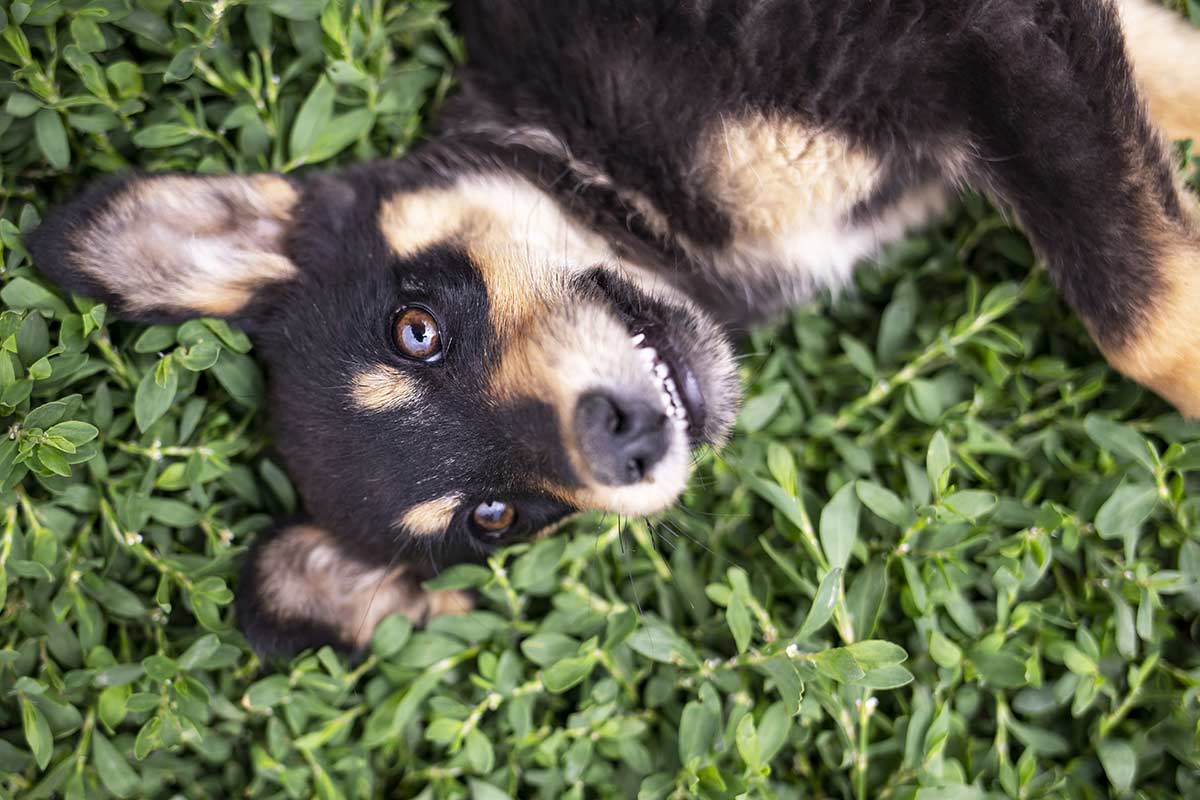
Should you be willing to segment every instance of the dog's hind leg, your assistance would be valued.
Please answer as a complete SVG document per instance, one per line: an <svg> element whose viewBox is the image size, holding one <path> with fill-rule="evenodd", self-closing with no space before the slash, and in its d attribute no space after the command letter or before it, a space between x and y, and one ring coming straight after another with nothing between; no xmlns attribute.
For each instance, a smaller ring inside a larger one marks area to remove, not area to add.
<svg viewBox="0 0 1200 800"><path fill-rule="evenodd" d="M1070 304L1078 312L1111 365L1171 401L1184 415L1200 416L1200 217L1195 199L1183 188L1164 139L1151 121L1128 60L1115 6L1093 0L1061 0L1040 4L1025 19L1001 12L974 27L954 69L965 139L959 171L1013 211Z"/></svg>

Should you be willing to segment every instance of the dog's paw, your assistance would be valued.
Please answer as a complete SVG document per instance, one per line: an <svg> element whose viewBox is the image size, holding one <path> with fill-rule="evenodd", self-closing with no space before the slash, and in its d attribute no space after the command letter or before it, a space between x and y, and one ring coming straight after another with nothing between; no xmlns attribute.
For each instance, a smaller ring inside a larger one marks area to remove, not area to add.
<svg viewBox="0 0 1200 800"><path fill-rule="evenodd" d="M1179 238L1171 243L1158 271L1162 285L1150 304L1138 329L1119 347L1102 348L1109 363L1125 375L1147 387L1172 404L1185 418L1200 419L1200 240Z"/></svg>
<svg viewBox="0 0 1200 800"><path fill-rule="evenodd" d="M467 612L474 606L471 597L462 591L425 591L409 565L385 567L369 563L346 551L329 532L315 526L303 524L283 527L260 537L244 568L237 594L238 622L252 646L259 654L287 656L304 649L328 644L347 650L360 650L368 645L380 621L394 613L402 613L418 625L435 616Z"/></svg>

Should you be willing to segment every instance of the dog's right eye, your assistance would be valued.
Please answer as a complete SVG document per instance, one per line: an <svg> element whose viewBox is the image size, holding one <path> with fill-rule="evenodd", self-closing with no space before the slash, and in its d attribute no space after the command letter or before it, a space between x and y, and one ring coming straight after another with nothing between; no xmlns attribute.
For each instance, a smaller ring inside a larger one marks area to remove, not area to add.
<svg viewBox="0 0 1200 800"><path fill-rule="evenodd" d="M437 320L428 309L418 306L410 306L403 309L396 315L393 325L393 336L396 346L403 355L411 359L426 362L434 362L441 358L443 348L442 337Z"/></svg>
<svg viewBox="0 0 1200 800"><path fill-rule="evenodd" d="M512 504L501 501L489 501L478 504L472 513L472 521L477 531L482 537L490 539L497 539L510 529L516 521L516 511Z"/></svg>

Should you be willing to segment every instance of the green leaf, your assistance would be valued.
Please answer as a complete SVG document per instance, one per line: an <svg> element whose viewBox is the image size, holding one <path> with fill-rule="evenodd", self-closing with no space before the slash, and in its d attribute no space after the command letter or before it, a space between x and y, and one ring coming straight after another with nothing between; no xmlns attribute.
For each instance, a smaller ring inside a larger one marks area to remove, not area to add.
<svg viewBox="0 0 1200 800"><path fill-rule="evenodd" d="M138 775L130 766L126 759L98 729L92 733L92 758L104 787L113 794L119 797L132 797L138 789L140 782Z"/></svg>
<svg viewBox="0 0 1200 800"><path fill-rule="evenodd" d="M411 636L413 628L411 621L402 614L392 614L384 619L377 627L372 638L372 652L381 659L390 659L396 656L408 642Z"/></svg>
<svg viewBox="0 0 1200 800"><path fill-rule="evenodd" d="M926 470L930 483L936 495L940 496L947 488L953 464L951 452L947 438L941 431L937 431L931 438L926 457Z"/></svg>
<svg viewBox="0 0 1200 800"><path fill-rule="evenodd" d="M329 124L333 116L333 106L335 95L335 89L328 79L322 76L318 80L302 104L291 128L289 151L293 162L307 163L309 154L321 133Z"/></svg>
<svg viewBox="0 0 1200 800"><path fill-rule="evenodd" d="M810 637L823 627L832 616L841 590L841 579L842 571L839 567L828 571L822 579L808 613L795 638L800 642Z"/></svg>
<svg viewBox="0 0 1200 800"><path fill-rule="evenodd" d="M1136 772L1137 761L1136 754L1132 746L1127 742L1110 739L1106 739L1097 745L1097 752L1105 773L1114 789L1121 793L1129 791L1132 787Z"/></svg>
<svg viewBox="0 0 1200 800"><path fill-rule="evenodd" d="M855 485L857 496L862 503L875 514L885 520L902 528L907 528L915 519L912 509L902 502L895 493L877 484L866 481L858 481Z"/></svg>
<svg viewBox="0 0 1200 800"><path fill-rule="evenodd" d="M1103 538L1108 539L1122 537L1136 530L1147 520L1157 505L1159 499L1157 489L1151 485L1125 484L1118 487L1100 508L1096 515L1095 522L1096 532Z"/></svg>
<svg viewBox="0 0 1200 800"><path fill-rule="evenodd" d="M176 372L170 368L170 356L159 360L160 368L153 371L147 371L139 382L134 399L134 414L139 430L146 431L165 414L173 401L178 388L178 377ZM166 379L161 383L156 377L162 372Z"/></svg>
<svg viewBox="0 0 1200 800"><path fill-rule="evenodd" d="M851 654L863 670L868 672L877 668L901 663L907 659L908 655L904 648L890 642L879 640L868 640L847 645L845 649Z"/></svg>
<svg viewBox="0 0 1200 800"><path fill-rule="evenodd" d="M897 664L892 664L867 671L865 675L854 682L856 685L875 690L890 690L899 688L913 682L915 678L909 670Z"/></svg>
<svg viewBox="0 0 1200 800"><path fill-rule="evenodd" d="M1116 455L1131 459L1153 473L1156 469L1156 458L1153 454L1153 450L1145 438L1132 428L1093 414L1085 418L1084 427L1090 438L1101 447Z"/></svg>
<svg viewBox="0 0 1200 800"><path fill-rule="evenodd" d="M635 651L652 660L667 663L675 663L694 666L700 663L699 658L690 644L672 629L652 620L645 620L642 626L629 637L628 643Z"/></svg>
<svg viewBox="0 0 1200 800"><path fill-rule="evenodd" d="M793 715L799 713L801 701L803 697L803 685L796 667L789 658L781 656L767 660L759 667L771 677L788 713Z"/></svg>
<svg viewBox="0 0 1200 800"><path fill-rule="evenodd" d="M503 791L492 784L474 779L470 779L468 783L471 794L471 800L513 800L510 796Z"/></svg>
<svg viewBox="0 0 1200 800"><path fill-rule="evenodd" d="M995 508L997 501L995 495L987 492L972 490L955 492L944 498L944 505L958 515L972 522L991 512Z"/></svg>
<svg viewBox="0 0 1200 800"><path fill-rule="evenodd" d="M37 112L34 118L34 129L36 142L43 155L52 167L57 170L66 169L70 163L70 151L65 130L59 112L48 107Z"/></svg>
<svg viewBox="0 0 1200 800"><path fill-rule="evenodd" d="M687 766L695 759L701 759L711 748L719 726L719 720L712 711L699 702L693 701L685 705L680 719L679 734L679 757L682 764Z"/></svg>
<svg viewBox="0 0 1200 800"><path fill-rule="evenodd" d="M858 535L859 513L859 503L854 483L848 483L840 488L821 512L819 529L822 548L831 568L844 568L848 563L851 551Z"/></svg>
<svg viewBox="0 0 1200 800"><path fill-rule="evenodd" d="M734 638L736 647L739 653L744 653L750 642L753 630L753 626L749 611L739 594L735 593L731 596L726 612L726 620Z"/></svg>
<svg viewBox="0 0 1200 800"><path fill-rule="evenodd" d="M45 770L49 763L53 752L53 739L49 725L44 716L28 697L21 696L20 701L25 738L40 770Z"/></svg>
<svg viewBox="0 0 1200 800"><path fill-rule="evenodd" d="M480 775L487 775L494 769L495 761L495 753L488 737L476 728L467 735L464 742L465 757L473 772Z"/></svg>
<svg viewBox="0 0 1200 800"><path fill-rule="evenodd" d="M65 317L69 312L68 307L58 296L41 285L25 277L14 277L0 289L0 298L9 306L14 309L34 309L48 312L58 317Z"/></svg>
<svg viewBox="0 0 1200 800"><path fill-rule="evenodd" d="M543 671L541 680L549 692L556 693L561 693L583 681L593 671L596 662L590 655L564 659Z"/></svg>
<svg viewBox="0 0 1200 800"><path fill-rule="evenodd" d="M540 666L547 666L574 655L579 651L579 641L573 638L557 632L550 631L532 636L521 643L520 649L532 662Z"/></svg>
<svg viewBox="0 0 1200 800"><path fill-rule="evenodd" d="M940 666L947 668L957 667L961 662L963 653L961 649L939 631L935 630L930 633L929 649L930 657Z"/></svg>
<svg viewBox="0 0 1200 800"><path fill-rule="evenodd" d="M836 648L818 653L813 656L813 660L818 669L824 674L840 682L847 683L855 682L863 678L866 674L852 654L844 648Z"/></svg>

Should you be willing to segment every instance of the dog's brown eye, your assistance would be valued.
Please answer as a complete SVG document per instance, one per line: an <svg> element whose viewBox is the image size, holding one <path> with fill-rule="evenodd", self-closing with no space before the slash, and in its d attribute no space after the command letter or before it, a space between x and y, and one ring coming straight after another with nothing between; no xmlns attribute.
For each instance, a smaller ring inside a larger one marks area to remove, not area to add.
<svg viewBox="0 0 1200 800"><path fill-rule="evenodd" d="M498 535L502 533L512 526L516 517L515 509L509 504L501 501L490 501L481 503L474 509L473 518L475 525L487 534Z"/></svg>
<svg viewBox="0 0 1200 800"><path fill-rule="evenodd" d="M442 354L442 339L437 322L429 311L418 307L411 307L400 312L396 317L393 333L396 345L403 354L410 358L423 361L434 361Z"/></svg>

